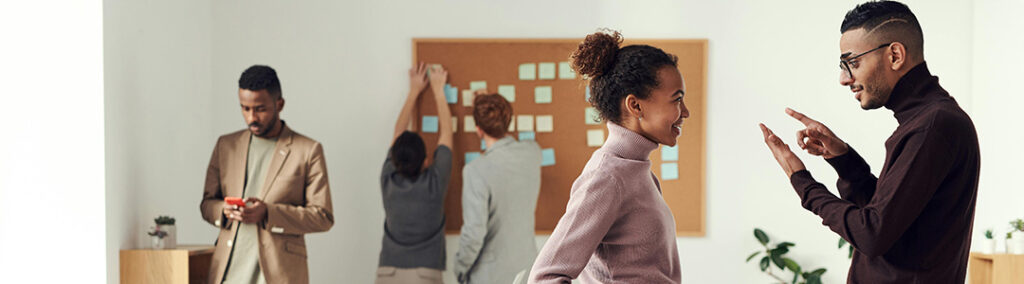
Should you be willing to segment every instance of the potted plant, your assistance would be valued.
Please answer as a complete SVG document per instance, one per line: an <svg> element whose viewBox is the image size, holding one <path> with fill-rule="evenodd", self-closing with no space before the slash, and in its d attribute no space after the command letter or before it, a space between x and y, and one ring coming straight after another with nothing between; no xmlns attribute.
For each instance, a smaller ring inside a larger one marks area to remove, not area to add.
<svg viewBox="0 0 1024 284"><path fill-rule="evenodd" d="M777 243L774 247L769 246L769 238L761 229L755 228L754 233L755 237L765 249L764 251L759 250L750 255L746 260L748 262L763 252L764 256L760 259L759 264L760 270L780 283L803 284L821 284L821 276L826 272L826 268L819 268L812 271L803 271L801 266L791 259L784 256L789 252L789 248L795 246L795 244L788 242ZM782 273L788 269L793 273L792 280L788 281L784 280L778 273ZM773 273L772 268L772 263L780 270L776 273Z"/></svg>
<svg viewBox="0 0 1024 284"><path fill-rule="evenodd" d="M168 216L160 216L156 218L155 217L154 221L156 225L156 230L161 231L166 233L166 239L164 240L165 248L172 249L176 248L176 233L175 218Z"/></svg>
<svg viewBox="0 0 1024 284"><path fill-rule="evenodd" d="M1007 252L1011 254L1024 254L1024 219L1017 219L1010 222L1011 230L1008 234L1007 247Z"/></svg>
<svg viewBox="0 0 1024 284"><path fill-rule="evenodd" d="M1006 253L1012 253L1014 250L1013 246L1013 242L1011 240L1013 233L1014 232L1010 231L1006 233L1005 238L1006 249Z"/></svg>
<svg viewBox="0 0 1024 284"><path fill-rule="evenodd" d="M981 249L980 247L980 252L986 254L991 254L995 253L995 247L996 243L994 239L992 229L985 230L985 238L982 242Z"/></svg>
<svg viewBox="0 0 1024 284"><path fill-rule="evenodd" d="M151 238L151 249L164 249L166 244L165 239L168 235L167 231L162 231L159 227L151 227L151 230L147 233Z"/></svg>

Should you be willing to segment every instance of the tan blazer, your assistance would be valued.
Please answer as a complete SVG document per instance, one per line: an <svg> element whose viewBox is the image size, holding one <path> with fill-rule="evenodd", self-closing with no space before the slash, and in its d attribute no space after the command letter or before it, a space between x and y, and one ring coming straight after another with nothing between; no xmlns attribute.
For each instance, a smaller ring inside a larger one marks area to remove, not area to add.
<svg viewBox="0 0 1024 284"><path fill-rule="evenodd" d="M318 142L299 134L284 126L275 148L273 157L259 196L267 205L267 217L258 229L260 264L267 283L309 283L304 234L327 231L334 223L326 166L322 148ZM200 209L204 220L220 229L211 266L209 283L218 284L222 281L229 258L233 239L238 228L234 221L230 221L221 213L225 197L242 197L245 177L248 147L251 138L249 130L242 130L219 137L209 164Z"/></svg>

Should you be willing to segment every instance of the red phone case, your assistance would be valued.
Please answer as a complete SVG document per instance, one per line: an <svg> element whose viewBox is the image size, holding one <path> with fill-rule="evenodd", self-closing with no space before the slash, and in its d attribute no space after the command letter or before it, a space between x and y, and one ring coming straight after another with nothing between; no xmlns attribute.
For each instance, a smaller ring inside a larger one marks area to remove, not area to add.
<svg viewBox="0 0 1024 284"><path fill-rule="evenodd" d="M246 207L245 204L244 200L242 198L234 197L227 197L224 199L226 203L232 205L236 205L240 207Z"/></svg>

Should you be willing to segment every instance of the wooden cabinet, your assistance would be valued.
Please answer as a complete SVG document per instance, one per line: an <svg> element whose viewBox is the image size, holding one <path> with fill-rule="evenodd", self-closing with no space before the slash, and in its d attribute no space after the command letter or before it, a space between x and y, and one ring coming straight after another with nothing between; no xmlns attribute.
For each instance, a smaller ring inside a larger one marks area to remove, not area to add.
<svg viewBox="0 0 1024 284"><path fill-rule="evenodd" d="M175 249L166 249L160 250L144 249L120 250L120 283L174 283L206 283L215 246L203 245L180 245Z"/></svg>
<svg viewBox="0 0 1024 284"><path fill-rule="evenodd" d="M995 284L1024 283L1024 255L1004 254L986 254L971 252L968 267L969 283L974 284Z"/></svg>

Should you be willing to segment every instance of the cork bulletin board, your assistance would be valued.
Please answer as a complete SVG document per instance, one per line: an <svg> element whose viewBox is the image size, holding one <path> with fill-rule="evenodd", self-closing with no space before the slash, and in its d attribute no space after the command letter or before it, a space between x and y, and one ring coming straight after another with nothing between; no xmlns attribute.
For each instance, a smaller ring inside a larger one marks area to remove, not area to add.
<svg viewBox="0 0 1024 284"><path fill-rule="evenodd" d="M457 234L462 224L461 190L462 186L461 168L484 151L471 123L467 129L467 117L472 119L472 90L484 87L491 93L500 93L511 101L513 117L509 135L518 139L534 139L541 147L546 159L541 171L541 187L537 205L535 230L539 234L550 234L565 211L572 184L581 172L591 155L607 137L606 125L593 121L585 80L567 69L568 57L582 39L413 39L413 63L441 64L449 73L449 87L445 88L454 121L453 169L445 204L448 234ZM659 178L665 200L674 214L678 236L704 236L706 224L705 159L707 56L707 40L668 39L648 40L628 40L623 44L649 44L679 57L678 66L686 85L685 101L691 116L685 120L678 145L673 150L662 146L651 154L652 170ZM437 144L436 111L429 87L418 101L413 122L427 144L428 153L432 153Z"/></svg>

